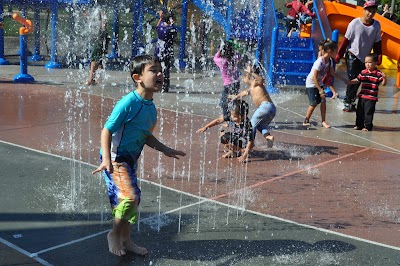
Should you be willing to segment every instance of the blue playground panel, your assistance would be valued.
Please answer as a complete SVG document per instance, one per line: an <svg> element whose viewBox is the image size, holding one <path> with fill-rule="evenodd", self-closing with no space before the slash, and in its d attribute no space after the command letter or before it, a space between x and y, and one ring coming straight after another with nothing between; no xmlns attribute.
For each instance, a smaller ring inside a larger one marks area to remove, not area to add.
<svg viewBox="0 0 400 266"><path fill-rule="evenodd" d="M315 51L313 45L313 40L309 38L302 39L294 35L290 38L286 37L286 32L282 29L280 32L278 39L278 47L276 53L276 58L274 74L275 80L277 84L283 85L304 86L306 77L310 71L315 60Z"/></svg>
<svg viewBox="0 0 400 266"><path fill-rule="evenodd" d="M7 4L12 4L21 6L34 7L38 7L38 5L41 7L49 7L48 4L54 2L54 0L8 0L3 1ZM63 4L68 5L72 4L81 5L87 5L92 4L95 2L92 0L57 0L58 4ZM44 6L41 5L46 5Z"/></svg>

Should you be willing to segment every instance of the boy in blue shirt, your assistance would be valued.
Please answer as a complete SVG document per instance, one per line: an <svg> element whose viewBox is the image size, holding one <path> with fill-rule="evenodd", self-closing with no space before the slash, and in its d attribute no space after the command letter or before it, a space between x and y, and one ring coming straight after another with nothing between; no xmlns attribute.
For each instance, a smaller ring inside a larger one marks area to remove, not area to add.
<svg viewBox="0 0 400 266"><path fill-rule="evenodd" d="M127 250L144 256L148 254L147 248L136 246L130 238L130 223L136 223L138 216L138 208L141 192L137 184L136 172L138 159L145 144L152 148L164 153L168 157L179 159L178 156L185 156L184 152L175 150L166 146L155 138L152 133L157 121L157 112L153 100L153 94L161 90L163 83L162 67L160 63L154 56L142 55L134 58L130 64L130 75L137 86L136 90L126 95L116 104L101 133L101 164L92 174L103 171L108 190L114 221L113 227L107 236L109 251L118 256L125 255Z"/></svg>

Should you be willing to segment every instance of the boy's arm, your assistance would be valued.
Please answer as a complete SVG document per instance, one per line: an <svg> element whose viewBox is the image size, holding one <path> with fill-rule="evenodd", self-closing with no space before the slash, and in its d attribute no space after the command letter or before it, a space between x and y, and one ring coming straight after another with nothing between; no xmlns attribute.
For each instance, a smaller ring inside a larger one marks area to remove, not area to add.
<svg viewBox="0 0 400 266"><path fill-rule="evenodd" d="M166 156L176 158L174 159L179 159L178 155L181 156L185 156L186 154L184 152L173 149L168 147L162 143L152 135L147 136L146 145L165 154Z"/></svg>
<svg viewBox="0 0 400 266"><path fill-rule="evenodd" d="M113 169L111 161L111 151L110 153L111 145L111 138L112 134L111 133L107 128L103 128L101 135L101 140L102 158L102 162L98 168L91 173L93 174L97 173L103 170L107 170L109 173L113 173Z"/></svg>
<svg viewBox="0 0 400 266"><path fill-rule="evenodd" d="M241 156L237 158L239 162L244 162L247 158L249 152L254 143L254 140L250 140L252 141L249 141Z"/></svg>
<svg viewBox="0 0 400 266"><path fill-rule="evenodd" d="M344 37L342 42L338 50L338 52L335 58L335 62L338 63L345 53L346 51L346 49L349 43L349 40L345 37Z"/></svg>
<svg viewBox="0 0 400 266"><path fill-rule="evenodd" d="M383 86L387 85L387 78L386 74L382 72L382 80L383 78L381 86L382 85Z"/></svg>
<svg viewBox="0 0 400 266"><path fill-rule="evenodd" d="M230 95L227 97L231 100L235 100L242 97L249 95L250 91L250 87L249 89L244 90L239 93L236 95Z"/></svg>
<svg viewBox="0 0 400 266"><path fill-rule="evenodd" d="M222 123L224 122L224 118L222 116L220 117L216 119L215 119L203 127L202 127L195 132L197 133L202 133L204 132L209 128Z"/></svg>
<svg viewBox="0 0 400 266"><path fill-rule="evenodd" d="M321 98L325 98L325 93L323 89L320 85L318 81L318 70L314 69L314 73L313 78L314 84L315 84L317 89L319 90L319 95L320 93Z"/></svg>
<svg viewBox="0 0 400 266"><path fill-rule="evenodd" d="M356 84L360 82L357 80L359 79L355 78L352 80L345 81L346 85Z"/></svg>
<svg viewBox="0 0 400 266"><path fill-rule="evenodd" d="M160 16L159 20L156 26L157 27L160 25L163 20L163 11L160 10L159 12L159 16Z"/></svg>

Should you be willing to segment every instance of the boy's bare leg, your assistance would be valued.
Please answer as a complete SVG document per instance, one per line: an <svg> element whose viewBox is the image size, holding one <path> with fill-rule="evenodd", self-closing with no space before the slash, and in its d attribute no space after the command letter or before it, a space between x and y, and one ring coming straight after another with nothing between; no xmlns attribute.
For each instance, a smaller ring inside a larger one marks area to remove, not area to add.
<svg viewBox="0 0 400 266"><path fill-rule="evenodd" d="M321 102L320 108L321 112L322 124L322 126L326 128L330 128L331 127L330 125L326 123L325 118L326 120L326 102Z"/></svg>
<svg viewBox="0 0 400 266"><path fill-rule="evenodd" d="M97 69L99 65L97 62L93 61L91 61L89 76L88 81L87 80L86 85L94 85L95 83L95 81L94 76Z"/></svg>
<svg viewBox="0 0 400 266"><path fill-rule="evenodd" d="M112 254L119 256L125 255L126 253L123 248L121 238L121 233L123 229L124 223L128 223L125 221L121 221L120 219L116 218L115 217L112 230L107 234L107 238L108 242L109 250Z"/></svg>
<svg viewBox="0 0 400 266"><path fill-rule="evenodd" d="M306 117L304 122L303 123L304 126L309 126L310 124L310 119L313 112L316 107L316 106L309 105L306 113Z"/></svg>
<svg viewBox="0 0 400 266"><path fill-rule="evenodd" d="M138 246L132 242L130 235L130 225L131 224L127 223L123 225L123 229L121 232L122 246L124 250L129 251L135 253L139 255L145 256L148 254L148 250L146 248Z"/></svg>
<svg viewBox="0 0 400 266"><path fill-rule="evenodd" d="M289 37L290 38L294 30L294 28L291 28L288 34L287 33L287 37Z"/></svg>
<svg viewBox="0 0 400 266"><path fill-rule="evenodd" d="M339 97L339 95L336 90L333 86L330 86L330 90L331 90L333 94L332 99L334 99Z"/></svg>

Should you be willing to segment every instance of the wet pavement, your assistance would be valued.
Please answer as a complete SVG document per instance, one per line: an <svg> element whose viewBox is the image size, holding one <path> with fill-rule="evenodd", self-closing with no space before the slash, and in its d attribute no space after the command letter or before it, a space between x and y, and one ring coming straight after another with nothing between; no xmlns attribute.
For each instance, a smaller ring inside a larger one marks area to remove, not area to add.
<svg viewBox="0 0 400 266"><path fill-rule="evenodd" d="M276 141L273 148L268 149L265 141L257 136L255 150L247 164L239 164L235 159L221 159L223 149L218 144L218 127L212 128L205 134L195 134L196 130L207 121L219 115L218 105L221 77L214 70L172 74L172 90L168 93L157 93L154 99L159 111L159 122L155 133L158 138L170 146L186 151L187 157L178 161L163 157L153 150L146 148L140 162L140 173L142 190L141 223L133 228L133 237L138 244L148 247L152 255L144 258L130 254L122 258L117 258L108 253L105 235L110 226L109 206L101 175L92 176L90 173L98 163L98 152L101 128L116 101L133 88L127 71L106 70L102 73L99 85L89 87L82 85L87 77L87 69L57 69L49 71L40 66L29 66L28 71L35 79L35 84L13 84L10 79L19 72L19 65L0 66L0 149L3 156L1 178L3 182L0 222L0 264L89 265L239 265L400 265L400 224L399 195L400 183L398 165L400 158L400 109L398 102L400 91L394 87L394 74L389 71L389 84L381 90L372 132L353 131L355 114L342 112L341 100L328 100L327 120L334 127L327 129L320 127L318 108L313 115L313 125L306 129L302 125L308 101L304 91L286 88L271 96L278 108L278 114L271 125ZM337 83L339 94L344 95L344 84ZM343 73L343 66L339 66L339 73Z"/></svg>

